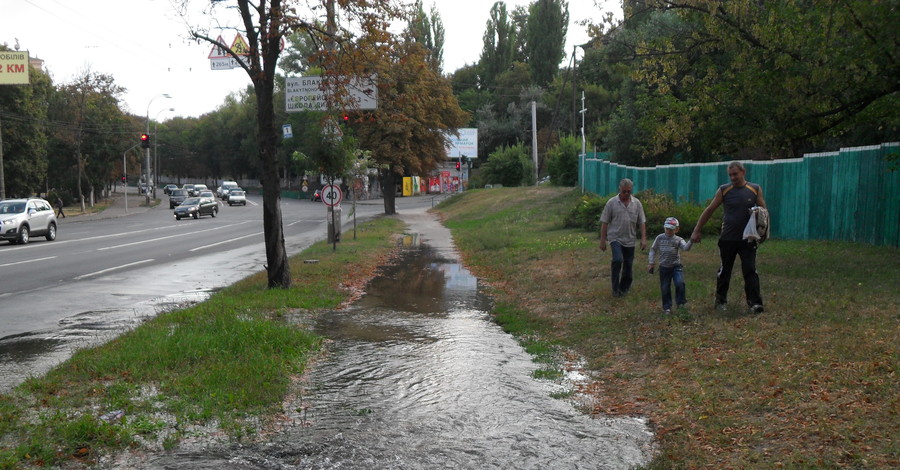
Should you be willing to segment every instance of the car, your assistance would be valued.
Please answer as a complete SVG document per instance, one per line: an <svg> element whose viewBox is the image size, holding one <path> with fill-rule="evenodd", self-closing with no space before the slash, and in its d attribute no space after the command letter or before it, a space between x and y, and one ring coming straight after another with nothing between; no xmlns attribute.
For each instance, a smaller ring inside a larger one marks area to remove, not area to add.
<svg viewBox="0 0 900 470"><path fill-rule="evenodd" d="M182 203L185 199L189 197L189 192L185 189L175 189L170 191L169 198L169 203L170 209L173 209Z"/></svg>
<svg viewBox="0 0 900 470"><path fill-rule="evenodd" d="M317 201L321 201L321 191L320 189L316 189L311 197L311 201L315 202Z"/></svg>
<svg viewBox="0 0 900 470"><path fill-rule="evenodd" d="M197 220L203 215L209 215L212 217L216 217L218 210L218 204L213 198L190 197L175 208L174 213L175 219L179 220L184 217L192 217Z"/></svg>
<svg viewBox="0 0 900 470"><path fill-rule="evenodd" d="M228 201L230 197L230 193L233 191L243 191L243 189L239 187L235 186L233 187L229 187L227 191L223 191L223 195L222 197L223 201Z"/></svg>
<svg viewBox="0 0 900 470"><path fill-rule="evenodd" d="M207 197L213 199L215 199L214 193L212 191L208 190L204 190L199 193L197 197Z"/></svg>
<svg viewBox="0 0 900 470"><path fill-rule="evenodd" d="M183 184L181 189L182 189L186 190L189 197L193 197L194 195L193 193L195 185L193 184Z"/></svg>
<svg viewBox="0 0 900 470"><path fill-rule="evenodd" d="M173 184L168 184L163 188L164 194L169 195L170 195L172 190L179 189L177 185Z"/></svg>
<svg viewBox="0 0 900 470"><path fill-rule="evenodd" d="M42 235L49 241L55 240L57 236L57 220L54 210L49 202L40 198L27 198L25 199L9 199L0 201L0 239L8 240L12 244L27 244L30 240L32 235Z"/></svg>
<svg viewBox="0 0 900 470"><path fill-rule="evenodd" d="M240 187L236 181L223 181L221 185L217 189L217 194L220 198L225 199L228 192L232 189Z"/></svg>
<svg viewBox="0 0 900 470"><path fill-rule="evenodd" d="M206 191L209 190L206 184L195 184L192 191L192 195L196 197L200 197L199 196L202 191Z"/></svg>
<svg viewBox="0 0 900 470"><path fill-rule="evenodd" d="M241 205L246 206L247 202L245 192L239 189L232 189L228 194L228 205L231 206L240 204Z"/></svg>

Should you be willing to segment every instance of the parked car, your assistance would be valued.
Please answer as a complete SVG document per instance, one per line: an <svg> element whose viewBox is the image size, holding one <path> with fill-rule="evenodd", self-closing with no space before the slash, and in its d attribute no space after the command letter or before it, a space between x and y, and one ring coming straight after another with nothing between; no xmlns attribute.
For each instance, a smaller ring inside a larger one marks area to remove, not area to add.
<svg viewBox="0 0 900 470"><path fill-rule="evenodd" d="M169 198L169 203L170 209L173 209L182 203L185 199L189 197L188 190L184 189L175 189L170 191Z"/></svg>
<svg viewBox="0 0 900 470"><path fill-rule="evenodd" d="M206 184L194 184L193 190L192 191L192 195L199 198L199 194L203 191L205 191L209 190Z"/></svg>
<svg viewBox="0 0 900 470"><path fill-rule="evenodd" d="M27 244L30 240L31 235L43 235L49 241L55 240L57 235L57 221L55 213L49 202L40 198L28 198L26 199L9 199L0 201L0 239L4 239L12 243Z"/></svg>
<svg viewBox="0 0 900 470"><path fill-rule="evenodd" d="M179 189L177 185L173 184L168 184L163 188L164 194L169 195L170 195L172 190Z"/></svg>
<svg viewBox="0 0 900 470"><path fill-rule="evenodd" d="M221 185L217 189L217 194L220 198L225 199L227 194L230 190L235 188L239 188L238 182L232 181L223 181Z"/></svg>
<svg viewBox="0 0 900 470"><path fill-rule="evenodd" d="M229 206L237 205L241 205L246 206L247 202L244 190L234 189L228 192L228 202L227 200Z"/></svg>
<svg viewBox="0 0 900 470"><path fill-rule="evenodd" d="M311 197L311 201L315 202L317 201L321 201L321 191L320 189L316 189Z"/></svg>
<svg viewBox="0 0 900 470"><path fill-rule="evenodd" d="M184 217L192 217L197 220L203 215L209 215L216 218L218 210L218 203L212 198L191 197L184 200L179 206L174 209L174 215L177 221Z"/></svg>

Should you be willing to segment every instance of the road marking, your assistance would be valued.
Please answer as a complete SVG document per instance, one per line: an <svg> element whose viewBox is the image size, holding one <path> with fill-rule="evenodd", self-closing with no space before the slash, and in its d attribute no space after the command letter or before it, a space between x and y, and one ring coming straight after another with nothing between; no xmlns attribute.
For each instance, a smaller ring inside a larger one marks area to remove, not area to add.
<svg viewBox="0 0 900 470"><path fill-rule="evenodd" d="M156 259L148 259L114 267L91 273L79 276L73 278L73 280L80 280L85 278L94 276L106 273L112 271L133 266L137 265L152 262Z"/></svg>
<svg viewBox="0 0 900 470"><path fill-rule="evenodd" d="M264 234L262 232L256 233L219 242L206 245L194 248L189 250L189 252L193 252L204 249L213 247L232 242L246 238L253 237L257 237Z"/></svg>
<svg viewBox="0 0 900 470"><path fill-rule="evenodd" d="M57 256L50 256L52 257L47 257L17 262L8 263L4 264L0 264L0 267L5 267L10 266L27 263L53 259L57 258Z"/></svg>
<svg viewBox="0 0 900 470"><path fill-rule="evenodd" d="M174 238L181 238L187 236L203 233L205 232L222 230L223 227L216 226L211 228L190 232L175 234L167 236L149 239L118 245L110 246L102 248L98 248L97 251L102 251L124 247L159 241Z"/></svg>

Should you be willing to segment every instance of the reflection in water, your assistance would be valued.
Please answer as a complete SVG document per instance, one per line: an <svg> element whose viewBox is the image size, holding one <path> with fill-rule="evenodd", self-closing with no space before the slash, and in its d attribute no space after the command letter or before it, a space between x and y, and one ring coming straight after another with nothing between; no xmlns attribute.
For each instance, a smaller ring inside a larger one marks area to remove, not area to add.
<svg viewBox="0 0 900 470"><path fill-rule="evenodd" d="M577 469L632 468L649 462L653 437L643 420L632 418L594 419L576 410L570 402L551 398L558 385L530 378L536 366L515 340L492 322L488 314L489 300L480 292L477 280L462 266L423 246L409 249L403 259L371 282L366 295L349 310L327 313L315 321L316 332L333 340L309 373L307 388L295 402L286 405L286 424L279 432L266 434L262 443L200 448L183 443L177 451L143 456L138 464L132 460L116 468L177 469Z"/></svg>

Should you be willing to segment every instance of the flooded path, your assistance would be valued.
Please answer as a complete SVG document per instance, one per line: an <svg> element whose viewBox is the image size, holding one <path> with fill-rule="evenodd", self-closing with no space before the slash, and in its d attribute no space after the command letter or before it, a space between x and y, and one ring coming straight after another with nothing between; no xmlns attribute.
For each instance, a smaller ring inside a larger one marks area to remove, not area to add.
<svg viewBox="0 0 900 470"><path fill-rule="evenodd" d="M318 334L331 338L325 354L312 367L302 395L286 408L287 418L282 430L268 436L263 443L214 449L191 449L189 444L174 452L152 456L142 462L140 468L331 469L615 469L630 468L650 462L653 437L644 420L633 418L594 418L577 410L570 400L552 398L561 385L531 378L537 366L516 341L497 326L487 313L490 305L477 280L460 263L447 231L426 212L403 216L410 225L409 246L400 261L373 280L364 297L348 310L326 313L312 325Z"/></svg>

